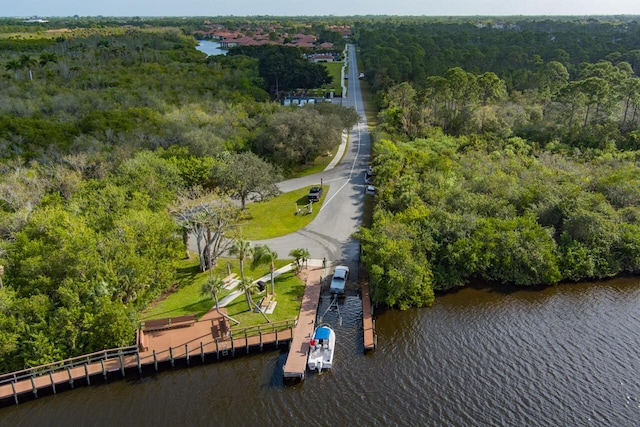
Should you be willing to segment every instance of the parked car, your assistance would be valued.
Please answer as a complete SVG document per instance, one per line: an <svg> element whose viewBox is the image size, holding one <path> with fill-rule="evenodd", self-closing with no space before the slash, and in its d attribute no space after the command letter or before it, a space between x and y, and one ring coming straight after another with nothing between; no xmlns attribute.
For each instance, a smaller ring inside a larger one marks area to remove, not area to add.
<svg viewBox="0 0 640 427"><path fill-rule="evenodd" d="M323 188L318 186L311 188L308 195L308 201L313 202L319 202L322 196L323 192Z"/></svg>
<svg viewBox="0 0 640 427"><path fill-rule="evenodd" d="M331 281L330 288L330 294L344 294L345 292L346 281L347 281L349 274L349 267L342 265L336 267Z"/></svg>
<svg viewBox="0 0 640 427"><path fill-rule="evenodd" d="M372 185L373 183L373 169L371 165L368 165L366 170L365 173L365 184L368 185Z"/></svg>
<svg viewBox="0 0 640 427"><path fill-rule="evenodd" d="M364 79L364 73L360 73L359 75L359 79L361 80Z"/></svg>
<svg viewBox="0 0 640 427"><path fill-rule="evenodd" d="M365 194L367 195L371 195L371 196L375 195L376 191L376 188L372 185L366 185L365 188Z"/></svg>

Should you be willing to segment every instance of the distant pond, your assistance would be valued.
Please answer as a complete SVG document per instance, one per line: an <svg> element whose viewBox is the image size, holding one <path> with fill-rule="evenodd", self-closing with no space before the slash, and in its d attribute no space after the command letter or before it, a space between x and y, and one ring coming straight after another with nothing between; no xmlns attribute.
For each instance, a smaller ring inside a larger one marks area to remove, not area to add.
<svg viewBox="0 0 640 427"><path fill-rule="evenodd" d="M226 50L220 48L220 43L215 41L200 40L198 46L196 46L196 49L210 56L213 55L226 55Z"/></svg>

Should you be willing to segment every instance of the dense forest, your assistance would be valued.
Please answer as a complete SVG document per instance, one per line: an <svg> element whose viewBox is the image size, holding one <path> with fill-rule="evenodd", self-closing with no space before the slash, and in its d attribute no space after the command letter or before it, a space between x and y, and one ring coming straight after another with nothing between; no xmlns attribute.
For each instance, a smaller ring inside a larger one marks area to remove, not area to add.
<svg viewBox="0 0 640 427"><path fill-rule="evenodd" d="M639 273L640 269L640 189L638 179L640 80L640 22L632 17L551 19L499 18L380 20L357 23L355 32L368 82L374 93L379 111L375 150L374 173L377 192L373 226L360 232L364 254L372 279L372 297L375 301L402 308L431 304L435 291L465 285L477 279L521 286L545 285Z"/></svg>
<svg viewBox="0 0 640 427"><path fill-rule="evenodd" d="M175 282L175 262L184 258L186 231L197 235L201 270L209 269L231 239L245 201L269 198L277 192L273 183L337 144L343 129L356 121L356 112L334 104L285 107L271 100L258 59L239 54L208 57L197 50L193 32L207 25L202 19L105 19L76 17L31 24L15 20L0 20L0 254L0 373L133 343L137 314ZM308 31L311 26L292 21L298 31Z"/></svg>
<svg viewBox="0 0 640 427"><path fill-rule="evenodd" d="M298 59L304 52L270 47L280 62L258 50L208 57L196 49L196 35L214 23L212 19L72 18L30 24L10 19L0 20L0 241L0 371L5 372L132 342L138 313L175 282L175 262L184 256L186 231L199 237L198 254L202 271L214 265L229 231L237 220L248 197L263 199L275 195L273 182L294 172L339 141L342 129L356 123L355 112L329 103L290 108L272 101L279 90L282 61L292 61L286 75L286 88L309 88L327 77ZM222 18L218 23L229 28L273 25L274 31L312 33L330 41L337 41L328 24L350 25L378 111L373 168L377 191L372 226L359 232L375 302L402 308L431 304L435 291L450 289L480 279L522 286L545 285L640 272L640 192L638 184L640 26L634 17L546 18L423 18L371 17L275 19Z"/></svg>

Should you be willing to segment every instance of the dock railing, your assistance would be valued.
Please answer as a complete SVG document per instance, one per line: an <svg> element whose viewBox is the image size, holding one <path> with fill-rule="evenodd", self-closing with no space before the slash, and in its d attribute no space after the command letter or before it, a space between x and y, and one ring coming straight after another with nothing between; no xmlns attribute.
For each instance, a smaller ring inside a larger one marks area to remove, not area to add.
<svg viewBox="0 0 640 427"><path fill-rule="evenodd" d="M297 319L291 319L282 321L263 324L239 328L230 328L231 336L238 337L247 337L284 330L293 328L297 324Z"/></svg>
<svg viewBox="0 0 640 427"><path fill-rule="evenodd" d="M65 371L76 367L113 359L120 359L125 356L137 354L138 350L137 345L104 350L51 363L5 374L0 375L0 386L39 376L45 374L54 374L60 371Z"/></svg>

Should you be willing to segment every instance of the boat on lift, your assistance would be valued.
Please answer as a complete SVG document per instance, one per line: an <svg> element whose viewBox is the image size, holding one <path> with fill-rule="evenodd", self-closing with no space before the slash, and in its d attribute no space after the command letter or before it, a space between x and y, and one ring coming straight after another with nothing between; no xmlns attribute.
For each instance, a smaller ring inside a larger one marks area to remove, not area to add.
<svg viewBox="0 0 640 427"><path fill-rule="evenodd" d="M312 337L309 342L308 369L320 372L324 369L328 369L332 368L335 346L335 340L336 338L334 330L327 324L319 324L316 328Z"/></svg>

